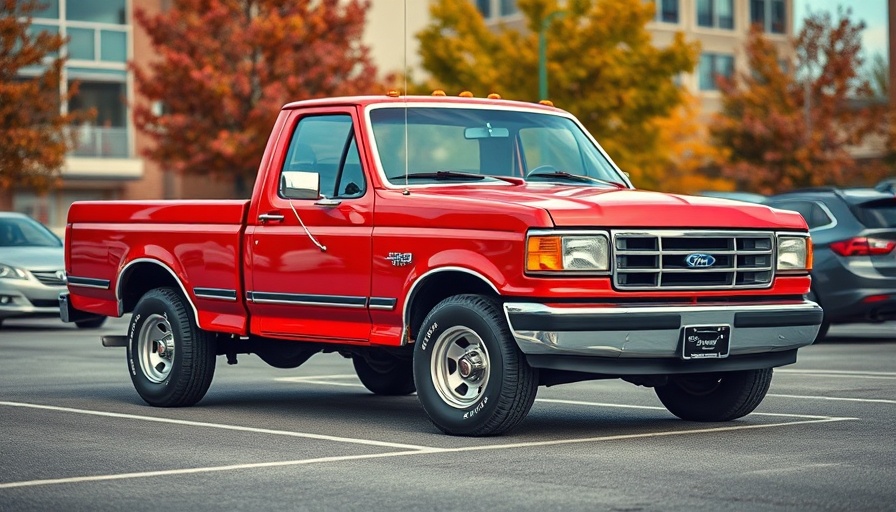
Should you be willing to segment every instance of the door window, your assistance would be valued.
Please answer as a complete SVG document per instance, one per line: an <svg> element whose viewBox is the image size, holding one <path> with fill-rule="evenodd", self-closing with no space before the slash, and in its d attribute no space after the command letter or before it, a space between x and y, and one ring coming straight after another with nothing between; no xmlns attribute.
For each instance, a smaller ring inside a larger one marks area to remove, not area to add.
<svg viewBox="0 0 896 512"><path fill-rule="evenodd" d="M360 161L360 157L354 134L352 119L349 115L306 116L300 120L293 134L281 173L300 172L314 172L319 175L321 195L328 198L352 198L362 196L367 188Z"/></svg>

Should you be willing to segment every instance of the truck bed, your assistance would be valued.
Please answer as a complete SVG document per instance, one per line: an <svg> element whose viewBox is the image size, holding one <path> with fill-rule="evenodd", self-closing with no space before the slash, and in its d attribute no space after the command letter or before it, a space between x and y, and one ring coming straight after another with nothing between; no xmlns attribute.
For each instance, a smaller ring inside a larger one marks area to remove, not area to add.
<svg viewBox="0 0 896 512"><path fill-rule="evenodd" d="M242 299L244 292L241 263L242 239L249 200L203 200L199 201L120 201L80 202L73 204L69 212L66 230L66 271L70 287L72 305L79 310L110 316L120 316L133 308L137 291L145 287L129 282L126 293L121 285L138 266L154 266L153 280L162 282L145 284L153 287L168 282L187 296L201 327L221 332L244 333L246 328L246 314Z"/></svg>

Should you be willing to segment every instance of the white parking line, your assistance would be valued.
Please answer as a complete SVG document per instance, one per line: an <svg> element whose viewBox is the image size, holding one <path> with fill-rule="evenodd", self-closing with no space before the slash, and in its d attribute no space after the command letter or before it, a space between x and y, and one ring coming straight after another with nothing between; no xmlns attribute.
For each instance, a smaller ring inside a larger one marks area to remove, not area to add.
<svg viewBox="0 0 896 512"><path fill-rule="evenodd" d="M636 434L618 435L544 441L537 441L491 445L470 446L453 448L425 448L413 450L363 455L328 457L296 460L194 468L100 475L0 483L0 489L49 485L143 478L187 474L192 474L262 468L291 466L403 456L511 449L625 440L676 436L791 426L852 420L858 418L832 418L806 420L758 425L743 425L674 431L655 432ZM55 408L65 412L67 408Z"/></svg>
<svg viewBox="0 0 896 512"><path fill-rule="evenodd" d="M414 450L429 450L429 447L380 441L324 435L318 434L267 429L251 427L165 418L90 410L35 404L15 402L0 401L0 406L5 406L48 410L98 416L137 420L191 426L276 435L313 439L390 448Z"/></svg>
<svg viewBox="0 0 896 512"><path fill-rule="evenodd" d="M422 453L426 453L426 450L407 451L359 455L330 457L296 460L208 467L189 468L166 470L88 476L0 483L0 489L48 485L131 479L164 476L215 472L248 469L291 466L320 463L390 457Z"/></svg>
<svg viewBox="0 0 896 512"><path fill-rule="evenodd" d="M839 378L862 379L884 379L889 380L896 379L896 373L892 372L878 372L856 371L850 371L811 369L780 369L775 371L776 374L782 374L794 376L828 377Z"/></svg>
<svg viewBox="0 0 896 512"><path fill-rule="evenodd" d="M350 387L364 387L359 383L335 382L335 379L357 379L355 374L339 374L335 375L299 377L283 377L275 380L286 382L294 382L307 384L326 385ZM658 406L650 406L583 401L573 400L541 398L536 398L535 402L551 403L597 407L633 409L666 411L666 407ZM753 412L752 415L775 417L782 417L812 419L828 419L832 417L823 415L811 415L784 413ZM770 394L766 396L789 397L791 395L774 395ZM819 397L804 397L808 398L821 398Z"/></svg>
<svg viewBox="0 0 896 512"><path fill-rule="evenodd" d="M880 399L868 399L862 398L840 397L816 396L799 395L777 394L768 394L767 396L783 398L807 399L836 401L846 401L868 403L875 403L896 404L896 400Z"/></svg>

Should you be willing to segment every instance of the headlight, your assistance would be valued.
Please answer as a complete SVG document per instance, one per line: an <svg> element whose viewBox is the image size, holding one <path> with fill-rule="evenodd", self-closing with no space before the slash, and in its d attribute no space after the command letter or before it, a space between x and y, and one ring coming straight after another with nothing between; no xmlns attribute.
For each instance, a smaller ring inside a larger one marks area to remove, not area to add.
<svg viewBox="0 0 896 512"><path fill-rule="evenodd" d="M604 272L609 270L609 252L608 237L599 235L535 235L529 237L527 244L527 272Z"/></svg>
<svg viewBox="0 0 896 512"><path fill-rule="evenodd" d="M812 244L810 239L805 237L779 236L777 240L777 263L776 267L778 271L804 271L811 270L812 266Z"/></svg>
<svg viewBox="0 0 896 512"><path fill-rule="evenodd" d="M25 271L21 269L11 266L3 264L0 264L0 278L17 279L27 279L27 275Z"/></svg>

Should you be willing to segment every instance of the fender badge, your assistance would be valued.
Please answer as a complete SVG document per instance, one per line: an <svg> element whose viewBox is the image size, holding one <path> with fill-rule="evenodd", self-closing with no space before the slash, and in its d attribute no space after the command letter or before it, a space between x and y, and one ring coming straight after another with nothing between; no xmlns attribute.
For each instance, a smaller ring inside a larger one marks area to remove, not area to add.
<svg viewBox="0 0 896 512"><path fill-rule="evenodd" d="M393 266L399 267L409 265L412 261L412 253L406 253L390 252L386 258L388 260L391 262Z"/></svg>

